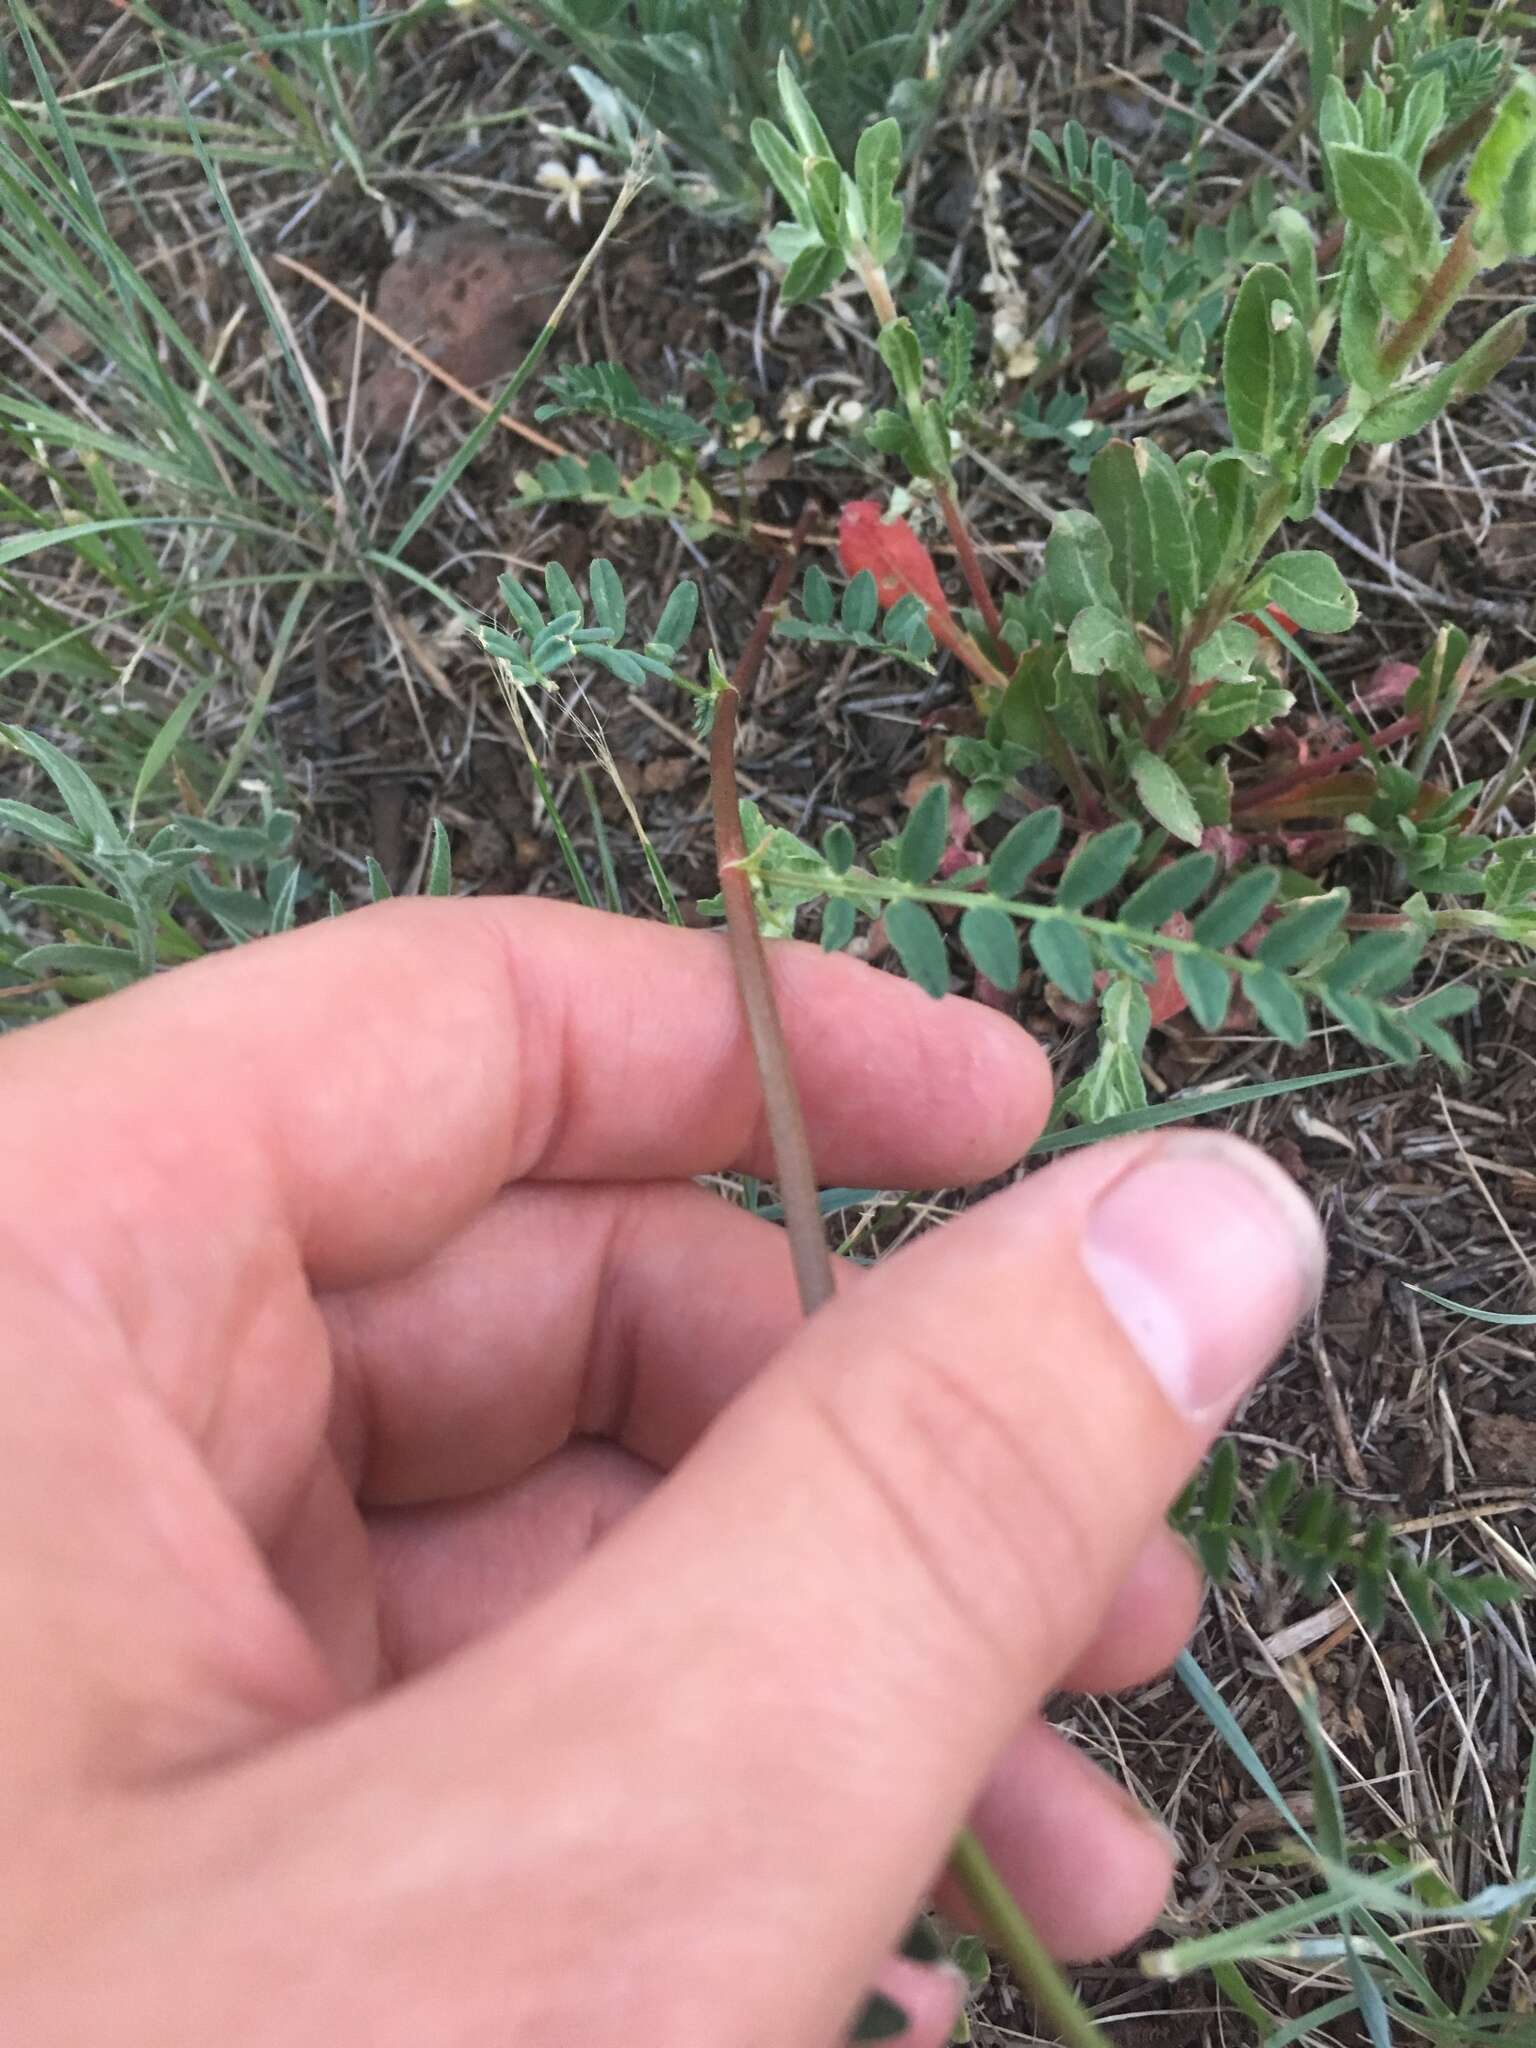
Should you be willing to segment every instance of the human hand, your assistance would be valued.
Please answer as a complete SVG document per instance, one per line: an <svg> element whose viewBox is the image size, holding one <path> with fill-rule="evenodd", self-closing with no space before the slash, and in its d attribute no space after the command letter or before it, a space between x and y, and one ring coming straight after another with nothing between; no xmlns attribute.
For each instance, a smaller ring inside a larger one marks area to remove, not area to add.
<svg viewBox="0 0 1536 2048"><path fill-rule="evenodd" d="M395 904L223 956L16 1036L0 1048L8 1188L0 1230L0 1889L0 2038L38 2048L552 2047L623 2040L633 2048L830 2048L875 1977L913 2013L912 2048L942 2040L956 1997L944 1975L888 1958L968 1811L1045 1938L1064 1955L1116 1946L1156 1913L1170 1868L1165 1838L1037 1717L1054 1685L1124 1685L1166 1662L1191 1624L1197 1582L1161 1511L1317 1286L1321 1256L1312 1213L1275 1168L1232 1140L1158 1136L1080 1152L895 1255L801 1327L782 1233L692 1185L692 1174L771 1167L723 943L540 903ZM998 1173L1024 1150L1046 1113L1044 1060L1010 1022L806 948L774 948L776 982L823 1178L932 1187Z"/></svg>

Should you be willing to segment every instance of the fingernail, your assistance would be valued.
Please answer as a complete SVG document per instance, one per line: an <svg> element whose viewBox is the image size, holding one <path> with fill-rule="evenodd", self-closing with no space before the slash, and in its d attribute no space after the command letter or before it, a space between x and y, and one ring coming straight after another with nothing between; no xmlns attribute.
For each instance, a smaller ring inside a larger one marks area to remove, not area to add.
<svg viewBox="0 0 1536 2048"><path fill-rule="evenodd" d="M1103 1301L1176 1409L1202 1426L1225 1417L1279 1349L1296 1320L1318 1297L1324 1270L1323 1238L1315 1212L1292 1180L1261 1153L1235 1138L1181 1132L1166 1137L1101 1194L1086 1223L1080 1256Z"/></svg>

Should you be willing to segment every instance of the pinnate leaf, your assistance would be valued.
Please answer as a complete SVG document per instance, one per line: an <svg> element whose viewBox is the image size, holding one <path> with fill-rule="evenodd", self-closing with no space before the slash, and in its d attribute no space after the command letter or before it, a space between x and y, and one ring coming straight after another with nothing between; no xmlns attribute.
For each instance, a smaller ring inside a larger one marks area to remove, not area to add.
<svg viewBox="0 0 1536 2048"><path fill-rule="evenodd" d="M943 936L935 920L925 907L907 898L899 898L888 905L884 914L886 932L908 976L931 996L941 997L949 987L948 967Z"/></svg>
<svg viewBox="0 0 1536 2048"><path fill-rule="evenodd" d="M1156 871L1136 889L1121 909L1119 922L1134 929L1154 932L1171 917L1186 910L1199 898L1211 881L1216 867L1215 857L1209 853L1195 852L1183 856Z"/></svg>
<svg viewBox="0 0 1536 2048"><path fill-rule="evenodd" d="M1081 931L1063 920L1041 918L1034 921L1030 933L1030 942L1037 961L1049 980L1074 1002L1088 1002L1093 994L1093 952Z"/></svg>
<svg viewBox="0 0 1536 2048"><path fill-rule="evenodd" d="M867 634L878 618L879 602L875 579L868 570L861 570L848 585L844 593L841 609L841 623L845 631L851 634Z"/></svg>
<svg viewBox="0 0 1536 2048"><path fill-rule="evenodd" d="M1000 988L1011 991L1018 982L1021 964L1019 943L1014 920L1000 910L987 906L976 906L965 911L960 921L959 934L963 947L981 975Z"/></svg>
<svg viewBox="0 0 1536 2048"><path fill-rule="evenodd" d="M897 872L904 881L920 885L929 882L939 867L948 839L949 815L949 791L946 783L939 781L930 786L914 808L897 842L896 857Z"/></svg>
<svg viewBox="0 0 1536 2048"><path fill-rule="evenodd" d="M987 883L992 893L1006 900L1016 899L1032 872L1055 850L1062 824L1062 812L1054 806L1030 815L1012 827L991 858Z"/></svg>
<svg viewBox="0 0 1536 2048"><path fill-rule="evenodd" d="M589 573L589 587L593 611L599 623L616 636L623 633L626 621L626 602L621 580L613 564L605 558L599 557L593 561Z"/></svg>
<svg viewBox="0 0 1536 2048"><path fill-rule="evenodd" d="M854 933L856 917L853 905L846 898L828 898L823 910L820 947L825 951L839 951L848 944Z"/></svg>
<svg viewBox="0 0 1536 2048"><path fill-rule="evenodd" d="M698 586L686 578L675 587L668 598L656 627L654 637L655 642L674 651L681 647L692 633L697 617L699 602Z"/></svg>
<svg viewBox="0 0 1536 2048"><path fill-rule="evenodd" d="M1281 878L1274 868L1255 867L1230 882L1194 920L1193 935L1198 943L1216 950L1225 950L1244 938L1253 928L1275 895Z"/></svg>
<svg viewBox="0 0 1536 2048"><path fill-rule="evenodd" d="M1175 964L1176 979L1196 1020L1205 1031L1217 1032L1225 1021L1230 999L1230 976L1216 961L1202 955L1176 955Z"/></svg>
<svg viewBox="0 0 1536 2048"><path fill-rule="evenodd" d="M834 595L830 581L819 565L814 564L806 571L802 588L802 602L806 617L814 624L826 625L832 623L835 607Z"/></svg>
<svg viewBox="0 0 1536 2048"><path fill-rule="evenodd" d="M1245 991L1253 1002L1261 1021L1272 1034L1288 1045L1298 1046L1304 1042L1307 1034L1305 1006L1300 996L1282 974L1267 968L1245 978Z"/></svg>
<svg viewBox="0 0 1536 2048"><path fill-rule="evenodd" d="M1289 911L1271 927L1258 948L1257 957L1265 967L1283 972L1313 958L1327 943L1341 923L1349 904L1348 892L1342 888L1312 899Z"/></svg>
<svg viewBox="0 0 1536 2048"><path fill-rule="evenodd" d="M1062 877L1057 899L1063 908L1081 911L1110 893L1119 883L1133 860L1141 839L1141 829L1134 822L1126 821L1083 840L1074 853Z"/></svg>
<svg viewBox="0 0 1536 2048"><path fill-rule="evenodd" d="M847 825L839 821L829 826L823 840L823 852L828 864L837 875L845 874L853 864L855 846L852 834Z"/></svg>

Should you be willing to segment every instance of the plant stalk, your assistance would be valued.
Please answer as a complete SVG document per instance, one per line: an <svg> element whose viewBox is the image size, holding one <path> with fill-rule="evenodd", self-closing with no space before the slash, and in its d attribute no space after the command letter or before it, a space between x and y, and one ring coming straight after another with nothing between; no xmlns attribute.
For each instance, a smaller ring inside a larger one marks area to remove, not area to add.
<svg viewBox="0 0 1536 2048"><path fill-rule="evenodd" d="M806 506L761 607L745 649L727 685L717 693L711 743L711 788L719 877L736 980L759 1075L798 1291L804 1315L810 1316L833 1296L833 1269L820 1208L812 1153L753 901L735 777L734 746L738 708L762 661L776 611L788 593L812 513ZM974 1833L962 1831L952 1852L951 1871L988 1939L1005 1955L1017 1979L1069 2048L1104 2048L1104 2039L1019 1909Z"/></svg>
<svg viewBox="0 0 1536 2048"><path fill-rule="evenodd" d="M808 502L771 583L746 646L727 687L717 694L711 738L710 768L717 864L733 967L761 1085L797 1287L807 1317L832 1297L832 1275L808 1134L777 1007L748 873L733 762L738 706L761 664L776 611L788 595L813 510Z"/></svg>
<svg viewBox="0 0 1536 2048"><path fill-rule="evenodd" d="M951 1856L950 1872L976 1913L989 1941L1006 1956L1012 1971L1065 2048L1105 2048L1105 2038L1037 1936L972 1830L960 1833Z"/></svg>
<svg viewBox="0 0 1536 2048"><path fill-rule="evenodd" d="M1470 216L1460 226L1434 274L1427 281L1418 305L1383 342L1378 363L1383 373L1395 376L1437 331L1477 265L1477 251L1473 243Z"/></svg>
<svg viewBox="0 0 1536 2048"><path fill-rule="evenodd" d="M1002 628L1001 615L991 593L972 539L951 487L946 484L938 487L938 501L974 603L981 613L989 633L997 640L1001 640Z"/></svg>

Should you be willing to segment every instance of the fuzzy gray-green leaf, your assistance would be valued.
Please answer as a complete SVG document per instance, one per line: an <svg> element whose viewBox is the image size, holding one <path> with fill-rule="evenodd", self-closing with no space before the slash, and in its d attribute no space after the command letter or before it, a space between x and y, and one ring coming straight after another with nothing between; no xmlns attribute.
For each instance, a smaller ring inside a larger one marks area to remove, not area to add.
<svg viewBox="0 0 1536 2048"><path fill-rule="evenodd" d="M1017 985L1021 967L1020 947L1014 920L1002 911L988 906L976 906L965 911L960 921L959 934L962 945L981 975L1001 989L1009 992Z"/></svg>
<svg viewBox="0 0 1536 2048"><path fill-rule="evenodd" d="M878 224L882 210L893 198L895 185L901 169L902 149L900 124L895 117L887 117L863 130L856 145L854 163L855 181L867 231Z"/></svg>
<svg viewBox="0 0 1536 2048"><path fill-rule="evenodd" d="M1087 483L1090 502L1110 542L1114 582L1120 601L1132 619L1147 619L1162 588L1157 545L1138 452L1124 440L1114 440L1101 449L1089 469Z"/></svg>
<svg viewBox="0 0 1536 2048"><path fill-rule="evenodd" d="M1174 837L1189 845L1198 847L1203 834L1202 820L1188 789L1167 760L1160 755L1144 751L1136 756L1132 764L1132 775L1138 795L1150 816Z"/></svg>
<svg viewBox="0 0 1536 2048"><path fill-rule="evenodd" d="M884 918L886 932L908 976L931 996L941 997L949 987L948 968L943 935L927 908L907 898L898 898L886 907Z"/></svg>
<svg viewBox="0 0 1536 2048"><path fill-rule="evenodd" d="M1236 610L1256 611L1273 602L1303 629L1333 633L1348 631L1358 617L1358 601L1331 555L1319 550L1296 550L1271 558L1236 603Z"/></svg>
<svg viewBox="0 0 1536 2048"><path fill-rule="evenodd" d="M1062 920L1038 919L1031 925L1030 942L1037 960L1048 979L1073 1001L1086 1002L1092 998L1094 966L1091 948L1080 930Z"/></svg>
<svg viewBox="0 0 1536 2048"><path fill-rule="evenodd" d="M1228 884L1194 920L1192 933L1199 944L1222 951L1237 943L1251 931L1276 893L1280 878L1276 868L1255 867Z"/></svg>
<svg viewBox="0 0 1536 2048"><path fill-rule="evenodd" d="M920 885L930 881L938 868L948 840L949 826L949 792L947 784L941 781L931 785L914 808L897 842L896 853L897 872L903 881Z"/></svg>
<svg viewBox="0 0 1536 2048"><path fill-rule="evenodd" d="M1175 977L1197 1021L1204 1030L1211 1032L1219 1030L1225 1021L1230 999L1230 976L1216 961L1197 954L1181 955L1175 958Z"/></svg>
<svg viewBox="0 0 1536 2048"><path fill-rule="evenodd" d="M1349 905L1348 892L1341 888L1310 900L1291 910L1271 927L1260 944L1256 957L1266 967L1284 972L1313 958L1329 941L1340 925Z"/></svg>
<svg viewBox="0 0 1536 2048"><path fill-rule="evenodd" d="M1062 812L1054 806L1032 814L1013 826L991 857L988 873L988 886L992 893L1007 901L1016 898L1035 869L1053 852L1059 838L1062 822Z"/></svg>
<svg viewBox="0 0 1536 2048"><path fill-rule="evenodd" d="M1377 243L1417 268L1428 265L1438 246L1438 225L1432 204L1412 170L1396 155L1340 144L1328 149L1328 161L1339 206L1346 219Z"/></svg>
<svg viewBox="0 0 1536 2048"><path fill-rule="evenodd" d="M1127 821L1083 840L1068 863L1057 892L1057 900L1063 908L1080 911L1111 892L1121 880L1134 857L1141 838L1141 829L1133 822Z"/></svg>
<svg viewBox="0 0 1536 2048"><path fill-rule="evenodd" d="M1228 322L1224 346L1224 385L1229 424L1237 447L1262 455L1279 457L1290 449L1308 416L1315 386L1315 373L1307 331L1288 279L1276 264L1260 264L1249 271L1240 288Z"/></svg>

